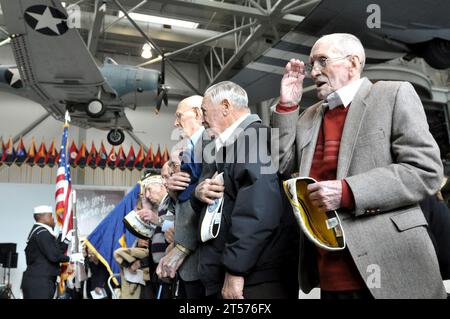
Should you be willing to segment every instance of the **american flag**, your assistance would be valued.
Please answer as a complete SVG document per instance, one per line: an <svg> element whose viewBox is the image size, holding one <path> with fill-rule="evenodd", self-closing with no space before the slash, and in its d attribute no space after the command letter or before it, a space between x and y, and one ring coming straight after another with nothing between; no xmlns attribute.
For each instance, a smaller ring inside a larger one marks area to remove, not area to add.
<svg viewBox="0 0 450 319"><path fill-rule="evenodd" d="M68 125L67 122L64 126L63 137L62 137L60 157L58 162L58 166L56 180L56 190L55 194L56 208L55 210L58 224L62 232L61 241L65 238L67 233L73 228L72 213L72 191L70 169L70 165L67 157L68 151L67 143L68 141Z"/></svg>

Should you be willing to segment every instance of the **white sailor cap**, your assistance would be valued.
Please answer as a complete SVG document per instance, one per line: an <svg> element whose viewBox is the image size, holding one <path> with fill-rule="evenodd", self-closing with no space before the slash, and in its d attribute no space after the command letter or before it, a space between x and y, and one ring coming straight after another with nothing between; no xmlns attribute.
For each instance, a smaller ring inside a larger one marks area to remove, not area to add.
<svg viewBox="0 0 450 319"><path fill-rule="evenodd" d="M147 177L142 180L140 182L143 187L147 187L151 184L163 184L163 180L161 176L162 175L153 175L148 177Z"/></svg>
<svg viewBox="0 0 450 319"><path fill-rule="evenodd" d="M34 208L33 214L38 214L49 213L53 213L53 210L51 206L43 205L35 207Z"/></svg>

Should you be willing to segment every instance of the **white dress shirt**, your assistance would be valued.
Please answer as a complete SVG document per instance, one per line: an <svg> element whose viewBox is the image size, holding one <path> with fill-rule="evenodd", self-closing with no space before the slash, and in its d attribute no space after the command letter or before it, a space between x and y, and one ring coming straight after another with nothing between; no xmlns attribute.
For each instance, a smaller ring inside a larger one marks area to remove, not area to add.
<svg viewBox="0 0 450 319"><path fill-rule="evenodd" d="M351 103L365 78L361 78L355 81L354 81L339 89L334 92L330 93L325 100L325 102L328 106L330 110L342 104L346 108Z"/></svg>

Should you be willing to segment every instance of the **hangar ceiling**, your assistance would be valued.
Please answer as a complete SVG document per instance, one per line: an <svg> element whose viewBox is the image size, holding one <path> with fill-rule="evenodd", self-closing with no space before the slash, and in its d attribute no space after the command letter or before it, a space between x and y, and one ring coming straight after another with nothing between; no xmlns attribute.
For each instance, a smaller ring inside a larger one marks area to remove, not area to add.
<svg viewBox="0 0 450 319"><path fill-rule="evenodd" d="M100 62L110 55L118 54L140 58L145 39L121 11L120 7L130 13L177 19L197 23L197 28L170 25L153 21L143 21L133 18L136 23L156 44L165 53L175 53L169 58L173 61L197 63L210 83L231 77L234 72L261 54L276 41L302 21L305 16L320 0L299 0L295 1L279 0L230 0L224 1L196 0L80 0L63 1L69 14L76 10L81 13L77 16L76 25L95 57ZM153 57L149 59L141 58L144 65L159 62L157 53L153 50ZM0 32L0 41L6 37ZM0 26L4 25L1 16Z"/></svg>

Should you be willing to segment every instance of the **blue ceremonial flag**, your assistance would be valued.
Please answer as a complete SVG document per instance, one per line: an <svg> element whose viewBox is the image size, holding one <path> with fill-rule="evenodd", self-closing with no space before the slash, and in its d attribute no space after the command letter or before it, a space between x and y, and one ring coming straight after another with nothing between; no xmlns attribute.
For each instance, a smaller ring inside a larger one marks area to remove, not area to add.
<svg viewBox="0 0 450 319"><path fill-rule="evenodd" d="M127 230L123 222L124 217L135 208L140 191L140 184L137 184L122 200L100 223L87 238L86 243L88 247L106 267L110 275L119 273L120 269L114 258L114 251L119 248L131 247L137 238ZM118 284L117 280L114 278L114 282Z"/></svg>

